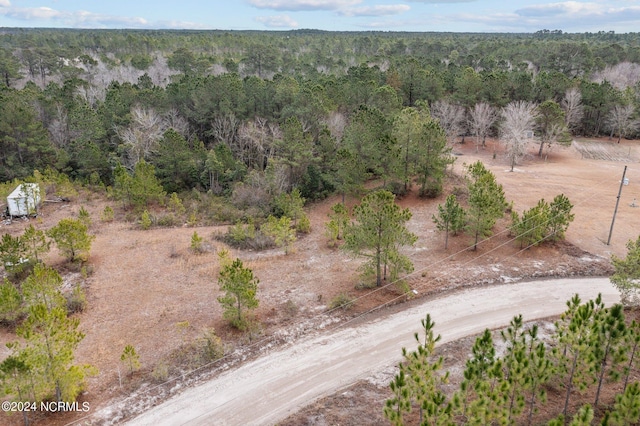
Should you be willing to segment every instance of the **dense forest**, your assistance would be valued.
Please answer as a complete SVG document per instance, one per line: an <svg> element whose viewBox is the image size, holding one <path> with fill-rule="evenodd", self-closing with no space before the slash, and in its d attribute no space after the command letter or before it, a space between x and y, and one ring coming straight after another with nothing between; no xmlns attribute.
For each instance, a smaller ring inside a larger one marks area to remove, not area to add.
<svg viewBox="0 0 640 426"><path fill-rule="evenodd" d="M368 177L377 177L397 189L412 176L420 175L422 195L437 195L441 186L439 168L428 163L435 150L445 165L447 152L440 141L464 141L465 136L475 136L476 143L488 136L510 136L506 128L519 129L506 112L517 103L529 105L535 119L527 121L524 130L533 131L542 148L554 142L570 141L570 135L632 137L638 133L635 117L640 99L640 35L608 32L573 34L545 30L532 34L484 34L291 31L277 32L1 29L0 36L0 181L27 178L36 170L55 170L81 182L113 186L119 169L132 174L138 162L150 166L167 193L199 190L232 197L235 206L268 209L274 196L297 187L307 200L321 197L332 191L346 193L356 190Z"/></svg>

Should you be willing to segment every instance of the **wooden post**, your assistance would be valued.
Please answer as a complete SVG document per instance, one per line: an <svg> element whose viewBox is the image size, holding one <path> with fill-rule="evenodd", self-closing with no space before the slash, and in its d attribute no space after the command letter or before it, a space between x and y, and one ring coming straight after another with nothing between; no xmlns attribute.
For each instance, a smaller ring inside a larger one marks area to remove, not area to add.
<svg viewBox="0 0 640 426"><path fill-rule="evenodd" d="M610 242L612 234L616 216L620 199L621 195L622 188L624 184L627 167L628 166L625 166L620 184L619 191L617 197L615 208L611 224L608 238L607 243L607 245L610 245Z"/></svg>

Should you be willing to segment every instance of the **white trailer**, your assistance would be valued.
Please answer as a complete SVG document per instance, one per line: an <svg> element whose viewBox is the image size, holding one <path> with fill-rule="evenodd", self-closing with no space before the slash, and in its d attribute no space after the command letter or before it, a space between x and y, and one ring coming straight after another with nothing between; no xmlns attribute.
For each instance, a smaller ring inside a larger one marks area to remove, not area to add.
<svg viewBox="0 0 640 426"><path fill-rule="evenodd" d="M10 217L37 215L39 205L41 201L40 188L37 183L23 183L16 188L7 198L7 211Z"/></svg>

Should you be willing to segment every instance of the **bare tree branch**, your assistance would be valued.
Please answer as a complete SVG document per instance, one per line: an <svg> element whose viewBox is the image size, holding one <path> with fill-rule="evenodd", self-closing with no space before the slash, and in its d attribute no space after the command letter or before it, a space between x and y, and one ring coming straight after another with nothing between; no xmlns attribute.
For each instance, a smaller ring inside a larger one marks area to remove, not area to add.
<svg viewBox="0 0 640 426"><path fill-rule="evenodd" d="M524 101L515 101L509 103L502 109L501 113L503 120L500 128L502 138L507 146L507 157L509 160L512 172L517 163L526 153L526 145L530 138L535 120L537 104Z"/></svg>
<svg viewBox="0 0 640 426"><path fill-rule="evenodd" d="M605 123L611 131L610 140L616 132L618 135L618 139L617 141L619 144L622 138L635 131L640 127L640 122L632 118L635 112L633 105L629 104L625 105L615 105L606 118Z"/></svg>
<svg viewBox="0 0 640 426"><path fill-rule="evenodd" d="M492 125L494 124L498 117L497 111L490 105L484 102L480 102L475 105L473 109L470 110L468 124L469 128L473 133L476 138L476 151L481 144L484 149L485 147L485 140Z"/></svg>
<svg viewBox="0 0 640 426"><path fill-rule="evenodd" d="M582 98L580 90L574 87L566 90L565 96L561 102L561 106L565 113L565 123L568 129L571 129L578 125L582 119L584 114L584 107L582 103Z"/></svg>
<svg viewBox="0 0 640 426"><path fill-rule="evenodd" d="M444 130L448 140L452 143L454 139L465 132L465 111L464 107L449 102L445 100L438 100L433 104L431 112L433 117L438 120L439 124Z"/></svg>

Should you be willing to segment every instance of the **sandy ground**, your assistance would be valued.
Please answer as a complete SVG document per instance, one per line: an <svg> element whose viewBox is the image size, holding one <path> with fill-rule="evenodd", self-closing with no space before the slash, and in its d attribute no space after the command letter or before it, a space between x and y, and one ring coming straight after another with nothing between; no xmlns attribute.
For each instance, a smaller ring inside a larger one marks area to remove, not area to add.
<svg viewBox="0 0 640 426"><path fill-rule="evenodd" d="M65 424L72 419L85 419L114 407L127 397L140 402L127 413L143 409L165 395L176 393L277 345L284 344L336 322L406 301L391 282L376 290L357 290L359 261L327 245L324 228L331 205L339 201L337 196L307 207L313 231L295 242L295 252L286 256L281 249L258 252L231 252L252 268L260 280L258 313L262 329L250 339L232 330L222 321L217 281L218 261L216 251L224 247L212 237L225 227L177 227L142 231L118 217L114 223L103 223L98 219L107 201L102 197L83 193L71 203L47 203L33 225L46 230L63 217L75 216L83 205L95 220L91 230L96 236L87 268L92 272L85 277L78 273L65 273L67 287L79 282L87 292L88 308L77 316L86 335L76 352L76 362L93 364L100 373L88 380L87 392L80 397L92 405L89 413L45 419L46 424ZM575 219L567 232L567 242L521 250L504 230L508 219L498 222L493 236L481 244L476 252L469 251L470 238L464 235L450 238L449 248L444 250L444 236L436 231L431 219L438 205L457 186L463 186L458 179L449 180L442 196L434 200L419 199L414 192L397 202L414 213L408 227L419 236L417 244L405 250L415 265L415 272L405 278L419 298L454 289L515 282L529 278L604 275L610 272L609 255L625 255L625 243L640 231L640 208L630 206L640 197L640 168L637 141L622 141L621 145L605 140L579 141L567 148L555 147L545 160L530 155L511 173L499 148L491 140L486 149L477 151L472 143L456 146L457 160L452 174L461 174L464 165L481 159L494 173L518 212L534 206L540 198L550 199L562 192L574 203ZM200 336L204 328L214 328L231 354L204 371L187 368L171 372L167 385L171 391L159 394L150 374L157 365L171 357L180 347ZM135 377L122 380L123 367L119 358L125 345L134 345L144 367ZM347 293L357 301L351 311L326 312L329 302L339 293ZM606 244L623 169L626 164L629 184L623 188L610 246ZM190 238L195 230L212 249L200 256L189 252ZM9 331L0 329L0 358L9 354L3 343L16 339ZM26 223L17 221L9 225L0 225L0 232L21 233ZM54 250L46 262L59 267L61 260ZM0 418L0 423L20 422L18 416ZM350 206L358 200L348 200Z"/></svg>
<svg viewBox="0 0 640 426"><path fill-rule="evenodd" d="M531 320L561 314L566 308L565 302L577 293L584 300L593 299L601 292L605 304L610 305L619 301L619 294L606 278L593 279L568 279L528 282L466 290L431 300L385 318L376 318L356 327L340 327L294 344L261 357L202 385L190 389L128 423L132 426L155 425L267 425L274 424L319 397L327 395L361 378L371 376L401 359L399 348L416 346L412 333L419 332L420 322L428 312L436 322L435 332L444 336L443 343L505 325L518 313Z"/></svg>

